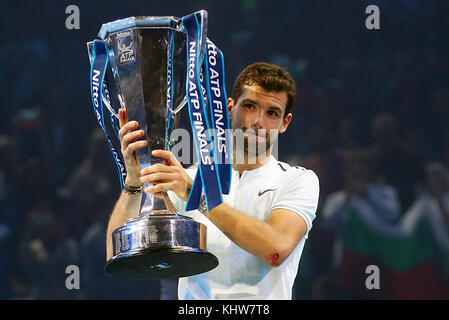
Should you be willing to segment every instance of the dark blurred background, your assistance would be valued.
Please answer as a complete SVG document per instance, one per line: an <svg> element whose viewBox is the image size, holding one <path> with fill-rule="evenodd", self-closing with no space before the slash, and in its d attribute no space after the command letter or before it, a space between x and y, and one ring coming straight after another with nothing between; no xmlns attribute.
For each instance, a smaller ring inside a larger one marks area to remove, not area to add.
<svg viewBox="0 0 449 320"><path fill-rule="evenodd" d="M201 9L207 10L209 17L208 35L225 54L227 91L230 96L234 79L245 66L256 61L267 61L286 67L297 82L298 96L289 130L280 139L279 160L313 169L321 180L320 206L302 257L294 290L294 299L369 299L448 298L449 167L448 1L438 0L347 1L251 0L210 1L16 1L4 3L0 25L0 228L0 299L168 299L177 297L173 283L123 281L110 278L103 273L106 222L120 191L112 157L92 111L89 83L89 62L85 43L93 40L103 23L134 15L173 15L179 17ZM66 266L79 265L81 280L80 290L66 290ZM80 30L67 30L65 8L72 3L80 8ZM380 30L367 30L365 7L374 4L380 8ZM367 289L365 267L371 264L380 266L380 289Z"/></svg>

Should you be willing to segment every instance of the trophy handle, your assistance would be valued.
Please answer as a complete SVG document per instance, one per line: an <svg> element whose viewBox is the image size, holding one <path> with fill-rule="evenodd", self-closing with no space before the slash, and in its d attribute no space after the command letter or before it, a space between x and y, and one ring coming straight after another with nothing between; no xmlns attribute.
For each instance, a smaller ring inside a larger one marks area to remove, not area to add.
<svg viewBox="0 0 449 320"><path fill-rule="evenodd" d="M199 11L199 12L201 19L201 29L199 30L200 36L200 44L199 61L203 61L205 53L205 49L207 41L207 24L208 20L207 11L203 10ZM180 111L181 111L188 101L186 94L183 99L179 105L174 111L170 108L169 108L171 112L175 115ZM184 28L181 22L180 24L179 22L177 29L177 30L185 32ZM183 20L182 19L178 21L180 22Z"/></svg>
<svg viewBox="0 0 449 320"><path fill-rule="evenodd" d="M107 108L113 116L115 116L118 120L118 115L112 107L110 103L107 98L103 95L102 94L102 99L103 103ZM88 54L90 65L92 62L92 55L93 41L91 41L87 43L87 46Z"/></svg>
<svg viewBox="0 0 449 320"><path fill-rule="evenodd" d="M201 27L199 31L200 35L200 45L199 60L201 64L204 59L206 45L207 39L207 30L208 24L207 26L208 20L207 11L203 10L199 11L199 12L201 19Z"/></svg>
<svg viewBox="0 0 449 320"><path fill-rule="evenodd" d="M187 104L187 98L184 94L184 97L180 104L179 105L175 110L171 110L171 109L169 110L175 115L180 111L184 108L183 107Z"/></svg>
<svg viewBox="0 0 449 320"><path fill-rule="evenodd" d="M86 44L87 46L89 61L90 65L92 62L92 55L93 41L91 41Z"/></svg>
<svg viewBox="0 0 449 320"><path fill-rule="evenodd" d="M118 114L114 111L111 105L104 95L103 94L102 99L104 104L113 116L114 116L118 119L119 118Z"/></svg>

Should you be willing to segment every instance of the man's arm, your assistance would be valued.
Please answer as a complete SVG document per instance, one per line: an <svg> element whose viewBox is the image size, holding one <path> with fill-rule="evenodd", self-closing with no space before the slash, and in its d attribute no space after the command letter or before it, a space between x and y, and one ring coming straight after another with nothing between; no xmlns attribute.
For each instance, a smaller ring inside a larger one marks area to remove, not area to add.
<svg viewBox="0 0 449 320"><path fill-rule="evenodd" d="M226 203L222 203L206 214L209 219L233 242L246 251L265 261L272 266L277 267L283 263L306 233L307 229L307 225L303 218L296 213L286 209L275 209L270 214L266 222L248 215L233 208Z"/></svg>
<svg viewBox="0 0 449 320"><path fill-rule="evenodd" d="M209 219L233 242L243 249L273 266L279 266L289 255L307 231L307 223L299 214L294 211L283 208L275 208L265 222L233 208L226 203L222 203L206 214ZM165 159L165 165L158 164L142 169L142 182L159 183L144 190L149 193L156 193L171 190L180 198L187 201L192 182L190 178L169 151L155 150L152 154ZM298 201L305 201L300 197ZM317 194L317 189L312 191ZM307 195L304 199L308 202ZM312 206L316 209L316 204Z"/></svg>
<svg viewBox="0 0 449 320"><path fill-rule="evenodd" d="M120 127L119 134L121 145L121 150L124 160L127 173L125 184L130 187L137 188L142 184L140 181L140 167L135 154L136 150L141 149L147 146L147 141L135 141L144 135L143 130L136 130L139 124L135 121L128 121L127 113L125 109L119 109L119 121ZM135 217L139 214L142 193L130 194L123 190L114 208L109 220L106 237L106 260L111 259L113 255L112 242L112 232L117 228L121 226L129 219Z"/></svg>
<svg viewBox="0 0 449 320"><path fill-rule="evenodd" d="M106 252L106 261L110 260L113 256L112 237L112 232L119 227L125 224L128 219L136 217L139 213L142 195L142 193L132 194L127 193L123 190L119 199L116 204L112 213L109 220L107 229Z"/></svg>

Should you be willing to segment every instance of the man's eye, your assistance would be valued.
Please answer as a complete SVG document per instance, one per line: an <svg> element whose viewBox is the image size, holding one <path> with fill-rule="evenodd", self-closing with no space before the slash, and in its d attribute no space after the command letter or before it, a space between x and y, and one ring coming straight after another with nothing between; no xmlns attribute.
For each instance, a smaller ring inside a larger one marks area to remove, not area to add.
<svg viewBox="0 0 449 320"><path fill-rule="evenodd" d="M248 104L244 104L244 107L249 109L255 106L252 104L246 103Z"/></svg>
<svg viewBox="0 0 449 320"><path fill-rule="evenodd" d="M270 116L278 116L278 113L277 112L273 110L269 110L268 113Z"/></svg>

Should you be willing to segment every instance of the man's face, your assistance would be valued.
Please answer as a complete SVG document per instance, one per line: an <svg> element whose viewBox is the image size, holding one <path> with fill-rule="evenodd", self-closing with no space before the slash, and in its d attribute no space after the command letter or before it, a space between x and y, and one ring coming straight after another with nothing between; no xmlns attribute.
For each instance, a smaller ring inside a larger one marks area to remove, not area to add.
<svg viewBox="0 0 449 320"><path fill-rule="evenodd" d="M231 126L237 139L243 138L245 145L245 151L252 154L251 150L255 150L255 145L257 145L259 155L261 151L261 147L268 151L276 140L279 133L285 132L290 122L292 117L291 113L284 117L286 107L288 99L286 91L278 92L272 91L268 92L256 84L251 86L245 86L242 94L236 103L232 98L228 98L228 108L231 121Z"/></svg>

